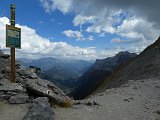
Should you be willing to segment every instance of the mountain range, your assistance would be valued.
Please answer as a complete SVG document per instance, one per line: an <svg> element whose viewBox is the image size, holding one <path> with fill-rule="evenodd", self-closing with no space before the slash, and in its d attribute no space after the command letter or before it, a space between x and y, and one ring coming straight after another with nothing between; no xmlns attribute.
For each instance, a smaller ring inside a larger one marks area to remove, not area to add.
<svg viewBox="0 0 160 120"><path fill-rule="evenodd" d="M79 60L75 59L69 59L71 60L65 59L60 59L49 57L47 58L42 58L35 60L26 59L24 58L18 59L18 61L21 61L21 64L28 67L30 66L34 66L39 68L41 69L41 73L40 77L44 79L46 79L52 82L65 91L69 90L76 87L78 81L77 81L79 77L83 75L90 67L93 63L92 61Z"/></svg>

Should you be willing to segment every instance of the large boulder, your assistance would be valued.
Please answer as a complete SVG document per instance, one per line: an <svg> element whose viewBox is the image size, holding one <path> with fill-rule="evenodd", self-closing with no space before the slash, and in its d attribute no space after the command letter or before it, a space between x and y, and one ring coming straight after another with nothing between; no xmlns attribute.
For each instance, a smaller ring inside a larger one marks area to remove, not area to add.
<svg viewBox="0 0 160 120"><path fill-rule="evenodd" d="M63 107L67 107L71 106L71 99L64 94L64 92L54 85L52 82L45 80L38 78L40 79L27 79L26 84L27 90L29 93L35 95L33 96L43 97L47 97L52 101L53 101L54 104L57 104Z"/></svg>
<svg viewBox="0 0 160 120"><path fill-rule="evenodd" d="M54 115L55 117L54 113L50 107L50 105L48 101L48 98L44 97L38 97L40 98L35 98L37 99L33 100L33 103L29 111L26 116L25 116L23 120L54 120Z"/></svg>

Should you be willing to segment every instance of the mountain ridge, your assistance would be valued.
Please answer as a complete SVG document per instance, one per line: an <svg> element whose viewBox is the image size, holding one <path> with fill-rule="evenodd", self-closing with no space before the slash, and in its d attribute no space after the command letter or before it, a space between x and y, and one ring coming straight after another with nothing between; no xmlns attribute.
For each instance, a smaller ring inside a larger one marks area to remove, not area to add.
<svg viewBox="0 0 160 120"><path fill-rule="evenodd" d="M154 43L147 47L136 57L132 59L132 60L125 63L121 65L113 71L113 72L109 78L106 77L101 84L95 91L96 92L100 92L106 90L107 88L118 87L125 83L129 80L133 80L131 79L137 80L141 79L152 78L159 77L160 75L159 70L160 72L160 61L159 63L160 55L160 36Z"/></svg>
<svg viewBox="0 0 160 120"><path fill-rule="evenodd" d="M72 96L76 99L81 99L85 97L91 93L101 82L101 80L105 77L103 76L107 76L111 75L112 71L119 65L128 60L136 56L136 54L134 53L130 53L126 51L125 52L121 52L114 56L115 57L110 57L105 59L99 60L97 59L96 61L86 73L82 76L80 78L78 81L79 81L79 83L78 87L73 90L70 94L70 96Z"/></svg>

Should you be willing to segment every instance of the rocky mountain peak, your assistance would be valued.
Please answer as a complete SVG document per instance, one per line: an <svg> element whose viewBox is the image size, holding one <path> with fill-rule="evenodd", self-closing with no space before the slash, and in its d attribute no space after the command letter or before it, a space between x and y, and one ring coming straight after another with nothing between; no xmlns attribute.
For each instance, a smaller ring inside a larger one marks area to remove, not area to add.
<svg viewBox="0 0 160 120"><path fill-rule="evenodd" d="M127 51L122 51L117 54L115 56L119 57L122 56L136 56L136 54L135 53L131 53Z"/></svg>

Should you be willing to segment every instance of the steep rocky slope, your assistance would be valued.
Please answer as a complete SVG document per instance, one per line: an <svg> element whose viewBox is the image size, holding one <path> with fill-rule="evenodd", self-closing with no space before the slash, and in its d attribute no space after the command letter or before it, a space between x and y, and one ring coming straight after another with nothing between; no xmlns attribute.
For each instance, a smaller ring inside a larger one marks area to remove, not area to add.
<svg viewBox="0 0 160 120"><path fill-rule="evenodd" d="M77 88L70 93L70 95L74 97L76 99L82 99L91 93L102 81L105 77L109 77L112 73L113 70L118 66L124 62L125 62L137 56L135 55L137 54L126 52L121 52L119 53L113 57L108 58L101 60L96 60L96 61L92 67L78 80L79 82L79 84Z"/></svg>
<svg viewBox="0 0 160 120"><path fill-rule="evenodd" d="M141 53L135 58L132 60L121 65L116 69L114 71L112 74L109 78L107 77L104 78L102 83L101 84L97 89L96 91L102 91L108 88L115 87L117 87L123 84L129 80L136 80L150 78L160 77L160 36L153 44L149 46Z"/></svg>

